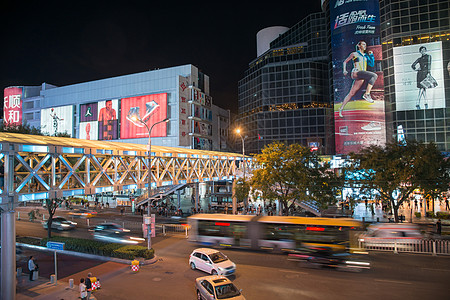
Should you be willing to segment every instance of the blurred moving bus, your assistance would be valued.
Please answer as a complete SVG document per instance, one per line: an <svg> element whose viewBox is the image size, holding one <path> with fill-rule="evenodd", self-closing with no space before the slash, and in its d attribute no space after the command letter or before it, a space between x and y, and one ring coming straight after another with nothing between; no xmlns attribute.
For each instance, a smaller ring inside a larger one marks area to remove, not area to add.
<svg viewBox="0 0 450 300"><path fill-rule="evenodd" d="M344 250L350 247L350 240L352 231L361 230L361 222L347 218L323 218L309 217L275 216L234 215L218 214L197 214L187 218L190 228L189 240L206 246L227 247L247 248L256 250L260 249L271 250L276 252L283 251L287 252L302 246L315 246L330 247L336 251Z"/></svg>

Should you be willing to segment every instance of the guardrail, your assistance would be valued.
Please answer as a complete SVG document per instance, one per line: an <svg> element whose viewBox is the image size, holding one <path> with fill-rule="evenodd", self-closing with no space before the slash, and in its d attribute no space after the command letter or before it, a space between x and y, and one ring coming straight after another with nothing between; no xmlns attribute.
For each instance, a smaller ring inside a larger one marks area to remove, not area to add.
<svg viewBox="0 0 450 300"><path fill-rule="evenodd" d="M359 247L367 250L380 251L392 251L395 253L403 252L406 253L416 253L438 255L450 255L450 240L423 239L414 240L394 239L381 239L374 241L363 239L359 239Z"/></svg>
<svg viewBox="0 0 450 300"><path fill-rule="evenodd" d="M155 224L155 229L157 234L159 233L164 235L165 236L169 234L172 235L184 235L187 239L190 227L191 226L179 224L159 224L161 225Z"/></svg>

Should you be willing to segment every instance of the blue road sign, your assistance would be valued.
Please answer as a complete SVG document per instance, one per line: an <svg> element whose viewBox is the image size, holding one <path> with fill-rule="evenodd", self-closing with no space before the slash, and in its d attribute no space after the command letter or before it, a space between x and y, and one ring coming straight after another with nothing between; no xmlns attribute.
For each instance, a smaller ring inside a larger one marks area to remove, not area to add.
<svg viewBox="0 0 450 300"><path fill-rule="evenodd" d="M55 242L49 242L51 241L47 242L46 246L48 247L46 248L57 250L64 250L64 247L65 243Z"/></svg>

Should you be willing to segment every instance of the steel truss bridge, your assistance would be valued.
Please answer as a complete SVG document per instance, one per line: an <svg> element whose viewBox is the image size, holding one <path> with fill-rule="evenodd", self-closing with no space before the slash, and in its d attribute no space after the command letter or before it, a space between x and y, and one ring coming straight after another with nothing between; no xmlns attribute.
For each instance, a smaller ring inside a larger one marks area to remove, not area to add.
<svg viewBox="0 0 450 300"><path fill-rule="evenodd" d="M104 192L111 192L129 189L140 189L148 187L149 168L148 163L148 145L54 137L19 134L2 132L0 136L0 168L4 167L4 187L1 187L1 206L4 210L6 205L25 201L57 198L80 195L89 195ZM152 188L162 186L185 184L231 179L235 178L242 173L243 163L243 156L239 154L159 146L152 146L151 176ZM247 156L245 162L247 170L251 170L253 161Z"/></svg>

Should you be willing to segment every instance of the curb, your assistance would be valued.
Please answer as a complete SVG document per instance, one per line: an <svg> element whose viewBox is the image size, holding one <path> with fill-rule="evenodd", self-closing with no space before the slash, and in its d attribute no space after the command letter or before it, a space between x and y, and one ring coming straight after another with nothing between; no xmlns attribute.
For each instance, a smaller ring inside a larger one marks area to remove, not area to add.
<svg viewBox="0 0 450 300"><path fill-rule="evenodd" d="M55 252L67 255L82 257L95 260L110 261L124 264L131 265L132 260L123 259L104 256L85 253L65 250L60 250L50 249L46 247L27 244L20 243L16 243L16 245L21 246L27 249L31 249L41 251L45 251L54 253ZM145 260L139 260L141 265L145 265L157 263L158 259L156 255L151 259Z"/></svg>

